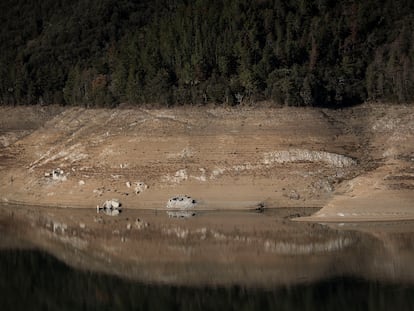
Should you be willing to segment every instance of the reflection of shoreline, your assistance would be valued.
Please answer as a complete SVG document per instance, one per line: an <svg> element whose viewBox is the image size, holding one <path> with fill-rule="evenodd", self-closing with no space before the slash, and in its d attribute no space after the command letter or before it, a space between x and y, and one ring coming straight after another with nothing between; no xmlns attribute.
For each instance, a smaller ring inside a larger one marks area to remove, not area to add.
<svg viewBox="0 0 414 311"><path fill-rule="evenodd" d="M274 211L270 214L210 212L184 221L165 217L169 214L128 210L116 218L93 214L86 210L44 209L22 207L12 209L0 206L0 223L1 239L7 239L7 248L13 248L12 238L16 237L55 256L73 267L112 274L125 278L147 282L196 285L220 285L241 284L245 286L269 287L278 284L297 284L336 276L351 275L376 280L403 281L414 282L414 269L411 264L414 258L414 243L413 230L408 227L395 235L389 227L385 236L362 232L353 226L350 232L321 226L286 222L286 218L293 211ZM383 244L383 238L387 238L387 245ZM171 212L195 212L189 211L166 211Z"/></svg>

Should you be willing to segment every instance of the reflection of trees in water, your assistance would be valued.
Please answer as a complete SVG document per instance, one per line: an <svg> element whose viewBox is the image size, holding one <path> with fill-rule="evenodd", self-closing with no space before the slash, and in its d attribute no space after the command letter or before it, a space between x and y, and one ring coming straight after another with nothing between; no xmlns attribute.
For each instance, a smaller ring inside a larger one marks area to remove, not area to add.
<svg viewBox="0 0 414 311"><path fill-rule="evenodd" d="M153 285L148 285L125 280L115 277L72 269L46 254L36 251L9 251L0 251L0 302L3 310L44 310L49 309L62 310L209 310L346 310L352 305L352 310L407 310L414 305L414 285L385 284L350 278L331 279L314 283L286 287L280 286L265 290L237 287L196 287Z"/></svg>

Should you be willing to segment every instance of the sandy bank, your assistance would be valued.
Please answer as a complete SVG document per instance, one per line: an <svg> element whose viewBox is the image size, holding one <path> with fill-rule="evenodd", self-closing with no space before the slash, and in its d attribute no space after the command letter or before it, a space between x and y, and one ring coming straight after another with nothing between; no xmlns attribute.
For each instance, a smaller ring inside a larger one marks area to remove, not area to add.
<svg viewBox="0 0 414 311"><path fill-rule="evenodd" d="M413 108L409 106L366 105L335 111L320 109L277 108L205 108L146 109L89 110L78 108L63 109L30 107L26 108L2 108L0 159L0 198L5 203L26 203L41 206L57 206L93 208L107 199L118 198L129 208L162 208L170 197L179 194L189 194L200 202L200 207L210 209L235 209L252 208L262 201L267 207L316 206L324 207L313 219L359 219L377 217L384 219L393 215L410 218L413 213L414 171L414 118ZM65 178L54 180L44 175L59 167ZM22 120L30 116L30 125L23 129ZM138 184L146 185L139 192L136 188Z"/></svg>

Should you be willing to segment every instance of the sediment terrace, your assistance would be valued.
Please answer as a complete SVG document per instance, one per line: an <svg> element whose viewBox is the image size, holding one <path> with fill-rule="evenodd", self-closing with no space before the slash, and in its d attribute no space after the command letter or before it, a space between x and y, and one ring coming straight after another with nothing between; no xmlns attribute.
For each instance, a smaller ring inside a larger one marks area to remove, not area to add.
<svg viewBox="0 0 414 311"><path fill-rule="evenodd" d="M386 218L414 218L414 110L412 106L391 106L383 104L365 104L358 107L336 110L301 108L253 108L245 107L229 108L185 107L170 109L153 109L123 108L114 110L52 107L2 107L0 121L0 198L5 203L23 203L27 204L93 208L107 199L119 198L127 208L162 208L170 197L179 194L189 194L200 202L200 209L227 209L255 207L260 201L267 207L311 206L324 207L316 216L318 220L336 220ZM53 179L44 175L59 167L63 172L62 178ZM134 184L146 185L140 191L135 191Z"/></svg>

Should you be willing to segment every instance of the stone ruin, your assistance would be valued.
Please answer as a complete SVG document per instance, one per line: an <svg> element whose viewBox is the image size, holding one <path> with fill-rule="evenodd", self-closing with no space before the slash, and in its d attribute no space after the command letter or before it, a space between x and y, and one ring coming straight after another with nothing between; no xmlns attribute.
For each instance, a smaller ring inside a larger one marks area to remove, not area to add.
<svg viewBox="0 0 414 311"><path fill-rule="evenodd" d="M97 207L97 213L103 212L105 214L111 216L115 216L119 215L122 210L122 205L119 201L118 199L112 199L104 202L101 207L98 204Z"/></svg>
<svg viewBox="0 0 414 311"><path fill-rule="evenodd" d="M139 194L143 192L145 190L149 188L144 182L135 182L131 184L132 183L128 181L127 183L126 181L126 185L128 188L132 188L130 187L134 186L134 192L135 194Z"/></svg>
<svg viewBox="0 0 414 311"><path fill-rule="evenodd" d="M168 201L166 207L168 209L173 209L184 210L194 208L197 204L196 200L187 195L180 195L172 197Z"/></svg>
<svg viewBox="0 0 414 311"><path fill-rule="evenodd" d="M59 181L66 181L67 179L66 175L65 175L63 170L59 168L55 168L57 169L54 169L50 172L46 172L44 176L47 178L51 178L52 180Z"/></svg>

